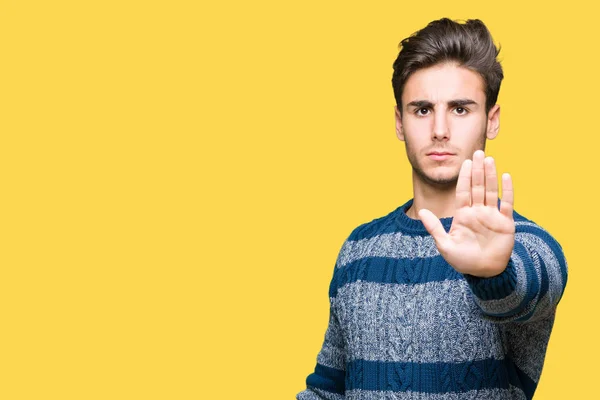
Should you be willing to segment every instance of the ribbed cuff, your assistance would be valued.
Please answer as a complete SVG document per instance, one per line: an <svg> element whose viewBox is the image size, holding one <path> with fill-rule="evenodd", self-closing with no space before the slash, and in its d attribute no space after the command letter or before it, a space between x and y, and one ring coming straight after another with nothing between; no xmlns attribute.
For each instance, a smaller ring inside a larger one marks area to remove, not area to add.
<svg viewBox="0 0 600 400"><path fill-rule="evenodd" d="M464 273L465 280L466 280L475 296L482 300L496 300L504 298L511 294L515 290L517 283L517 277L515 265L511 256L506 268L502 273L496 276L487 278L478 277Z"/></svg>

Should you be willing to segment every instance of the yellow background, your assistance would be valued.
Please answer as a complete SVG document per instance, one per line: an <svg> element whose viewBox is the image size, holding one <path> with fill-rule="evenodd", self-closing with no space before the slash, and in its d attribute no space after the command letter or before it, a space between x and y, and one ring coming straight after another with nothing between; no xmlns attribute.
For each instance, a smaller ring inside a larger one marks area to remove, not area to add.
<svg viewBox="0 0 600 400"><path fill-rule="evenodd" d="M592 398L596 395L598 290L597 199L599 136L597 118L599 83L595 59L598 33L597 15L585 2L573 1L552 8L545 2L379 2L317 1L287 2L262 0L253 2L111 1L2 1L0 12L0 225L0 399L291 399L304 388L323 340L329 313L327 291L337 253L352 228L386 214L413 196L404 145L395 138L391 73L399 41L438 17L483 19L500 45L505 77L498 100L502 107L500 136L488 144L487 153L495 157L500 171L513 174L516 210L549 230L561 242L569 263L569 282L558 313L536 399Z"/></svg>

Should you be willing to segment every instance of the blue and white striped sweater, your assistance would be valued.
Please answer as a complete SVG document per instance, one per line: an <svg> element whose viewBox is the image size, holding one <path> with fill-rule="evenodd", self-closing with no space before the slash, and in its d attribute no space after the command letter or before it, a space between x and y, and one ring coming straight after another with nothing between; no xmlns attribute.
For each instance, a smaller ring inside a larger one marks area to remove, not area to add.
<svg viewBox="0 0 600 400"><path fill-rule="evenodd" d="M411 219L404 213L412 204L412 199L387 215L357 227L344 243L337 259L329 291L330 313L329 323L314 372L306 379L307 389L297 394L297 400L322 399L348 400L401 399L531 399L539 381L557 306L567 282L567 263L559 243L544 229L517 213L513 213L516 225L515 244L508 267L501 275L491 278L480 278L459 274L443 259L421 221ZM452 217L440 219L447 232L453 221Z"/></svg>

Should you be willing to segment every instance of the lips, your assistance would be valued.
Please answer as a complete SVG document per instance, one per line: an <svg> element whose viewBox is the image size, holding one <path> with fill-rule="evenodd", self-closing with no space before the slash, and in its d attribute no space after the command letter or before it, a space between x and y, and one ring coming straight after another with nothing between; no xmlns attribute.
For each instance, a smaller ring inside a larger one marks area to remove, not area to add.
<svg viewBox="0 0 600 400"><path fill-rule="evenodd" d="M442 161L450 158L454 155L452 153L446 152L433 152L428 154L428 157L433 160L438 161Z"/></svg>

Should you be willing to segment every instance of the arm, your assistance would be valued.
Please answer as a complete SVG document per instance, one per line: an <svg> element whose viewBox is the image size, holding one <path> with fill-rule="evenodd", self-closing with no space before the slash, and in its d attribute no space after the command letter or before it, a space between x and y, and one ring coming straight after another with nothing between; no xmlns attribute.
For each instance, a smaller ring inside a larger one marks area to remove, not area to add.
<svg viewBox="0 0 600 400"><path fill-rule="evenodd" d="M542 228L534 223L527 221L517 221L514 247L507 266L503 272L495 277L485 278L464 274L465 278L473 292L475 301L484 314L485 318L495 322L529 322L552 316L564 292L568 276L568 265L561 246L551 235Z"/></svg>
<svg viewBox="0 0 600 400"><path fill-rule="evenodd" d="M500 322L536 320L552 314L563 293L567 278L567 263L560 245L550 234L534 223L525 219L513 211L514 197L512 179L509 174L504 174L502 180L503 198L498 202L498 187L496 170L493 158L484 158L484 152L478 149L473 156L473 160L465 160L459 174L456 190L456 209L450 230L447 234L441 223L431 211L424 209L418 211L425 226L434 239L439 252L453 268L464 275L475 297L476 302L487 318Z"/></svg>
<svg viewBox="0 0 600 400"><path fill-rule="evenodd" d="M335 297L330 297L330 309L328 327L326 331L323 345L317 357L315 371L306 378L306 389L296 395L296 400L343 400L345 397L345 363L346 353L345 344L335 306ZM330 287L330 296L333 292L332 287L335 283L335 271L334 276L331 282Z"/></svg>

